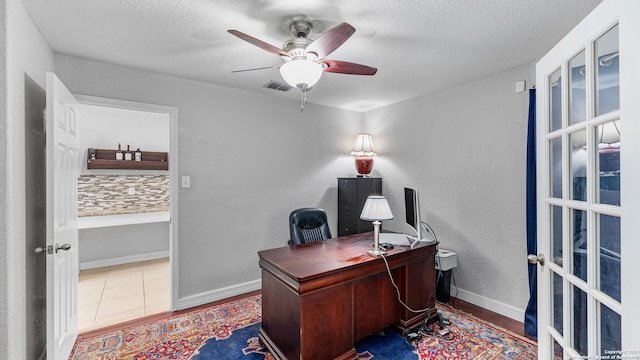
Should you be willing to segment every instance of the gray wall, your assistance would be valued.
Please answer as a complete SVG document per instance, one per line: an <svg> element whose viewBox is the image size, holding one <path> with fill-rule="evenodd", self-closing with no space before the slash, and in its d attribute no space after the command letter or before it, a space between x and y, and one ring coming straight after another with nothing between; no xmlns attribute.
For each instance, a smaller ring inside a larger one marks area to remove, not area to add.
<svg viewBox="0 0 640 360"><path fill-rule="evenodd" d="M83 229L79 230L79 260L81 269L97 267L93 265L113 264L110 262L132 259L148 259L145 255L154 255L158 253L169 252L169 235L170 231L168 221L158 223L151 223Z"/></svg>
<svg viewBox="0 0 640 360"><path fill-rule="evenodd" d="M10 304L9 283L8 275L10 267L8 261L8 252L11 247L7 237L10 232L7 229L10 224L7 214L9 207L7 203L7 192L4 190L8 188L7 174L8 166L7 164L8 158L5 150L10 137L8 133L8 123L9 115L7 109L9 86L7 81L7 65L8 45L7 18L8 13L7 2L4 1L0 3L0 121L0 144L2 144L2 148L0 152L0 354L6 354L8 350L8 343L14 338L10 337L9 326L9 312L11 308Z"/></svg>
<svg viewBox="0 0 640 360"><path fill-rule="evenodd" d="M383 193L388 196L395 220L384 222L385 229L409 231L404 222L403 186L417 187L420 197L423 220L430 224L437 235L441 248L455 251L458 255L458 268L453 270L455 281L461 290L460 297L483 303L500 302L516 313L525 308L528 300L528 289L525 217L525 170L528 103L528 92L515 93L515 81L533 79L532 66L527 65L510 71L464 84L436 93L371 111L365 114L365 129L373 135L380 155L376 159L376 167L383 175Z"/></svg>
<svg viewBox="0 0 640 360"><path fill-rule="evenodd" d="M298 102L187 80L60 55L56 59L56 73L73 93L178 107L179 116L179 174L191 176L191 188L179 190L179 254L178 263L179 299L260 279L257 251L287 244L288 236L288 213L296 207L317 206L326 208L335 234L337 204L336 177L354 175L353 160L348 154L356 135L362 129L362 113L308 104L301 114Z"/></svg>
<svg viewBox="0 0 640 360"><path fill-rule="evenodd" d="M0 153L0 295L0 359L10 354L12 359L24 359L38 357L42 351L41 333L27 334L28 329L42 326L42 301L27 291L35 289L29 283L34 280L27 277L26 264L33 265L32 248L27 256L27 247L31 245L32 238L27 241L26 177L25 138L25 105L25 90L29 85L25 84L26 75L40 87L45 88L45 73L54 69L54 58L52 52L31 20L19 0L5 0L0 3L0 58L0 90L2 109L0 117L0 143L3 147ZM45 261L45 257L40 257L39 261ZM39 221L31 217L31 221Z"/></svg>

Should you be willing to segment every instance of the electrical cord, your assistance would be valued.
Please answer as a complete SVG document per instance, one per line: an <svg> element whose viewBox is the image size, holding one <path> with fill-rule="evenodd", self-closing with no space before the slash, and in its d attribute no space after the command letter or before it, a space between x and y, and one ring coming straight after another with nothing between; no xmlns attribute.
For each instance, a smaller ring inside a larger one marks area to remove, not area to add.
<svg viewBox="0 0 640 360"><path fill-rule="evenodd" d="M408 310L414 313L424 313L431 309L430 307L418 310L415 310L410 307L401 300L401 297L399 288L395 282L391 273L391 272L387 259L386 260L386 255L381 255L382 260L383 259L386 266L387 271L392 284L396 290L397 294L397 298L400 303ZM428 299L430 299L433 295L433 288L431 292L429 295ZM434 287L435 289L435 284Z"/></svg>
<svg viewBox="0 0 640 360"><path fill-rule="evenodd" d="M433 331L426 327L428 318L425 316L418 332L408 332L408 330L404 330L402 335L405 342L406 343L413 346L412 342L418 340L422 336L429 332L429 329L433 334ZM414 313L426 313L432 308L428 306L426 308L417 310L413 309L406 304L402 301L399 288L395 282L392 275L391 270L385 255L381 255L381 256L385 264L391 283L396 290L397 296L398 301L408 310ZM435 296L437 281L433 281L433 286L427 298L430 299ZM444 326L441 316L438 313L438 317L440 320L440 327ZM437 253L437 242L436 244L436 255Z"/></svg>
<svg viewBox="0 0 640 360"><path fill-rule="evenodd" d="M414 341L419 339L423 336L437 336L447 341L453 340L455 336L453 332L446 327L447 322L438 312L437 316L440 330L436 332L432 329L428 327L428 318L425 316L417 332L408 333L408 330L404 330L402 335L406 344L414 346L410 341ZM428 307L418 310L413 309L401 300L400 290L393 278L390 267L385 255L383 253L382 257L386 267L390 280L396 291L398 301L408 310L414 313L427 313L432 307ZM431 234L436 244L436 257L439 264L441 260L439 254L437 235L431 226L425 222L421 222L421 224L427 232ZM427 299L431 299L436 291L438 282L440 282L440 270L436 280L433 282L433 286ZM457 296L458 289L456 284L456 294Z"/></svg>
<svg viewBox="0 0 640 360"><path fill-rule="evenodd" d="M414 335L411 341L422 336L437 336L450 341L456 336L445 325L449 322L441 316L441 315L438 311L438 320L440 331L437 332L427 326L429 320L425 316L416 336L415 332L408 335ZM427 222L421 221L420 224L432 237L436 244L436 259L438 264L442 263L439 255L438 246L439 242L436 234L432 227ZM429 296L429 300L436 291L438 283L443 276L440 276L442 272L438 269L438 275ZM454 284L456 287L456 297L459 290L455 284L455 277L454 280ZM413 311L408 307L403 302L403 304L408 310ZM405 342L407 342L407 338L405 334L403 334L405 338ZM391 278L392 282L398 291L398 289L393 282L393 278ZM387 266L390 277L391 275L388 265ZM429 309L428 307L425 311ZM399 291L398 296L399 298Z"/></svg>

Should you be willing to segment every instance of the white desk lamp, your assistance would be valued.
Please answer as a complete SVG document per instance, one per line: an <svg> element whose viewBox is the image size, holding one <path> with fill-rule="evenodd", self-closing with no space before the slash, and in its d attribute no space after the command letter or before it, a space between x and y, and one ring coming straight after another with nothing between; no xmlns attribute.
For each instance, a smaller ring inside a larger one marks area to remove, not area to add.
<svg viewBox="0 0 640 360"><path fill-rule="evenodd" d="M393 219L393 215L390 209L388 202L384 196L374 196L372 195L367 198L360 216L360 219L367 221L372 221L374 226L374 242L373 249L366 252L370 255L375 256L380 256L386 253L386 250L380 249L379 244L379 237L381 220L389 220Z"/></svg>

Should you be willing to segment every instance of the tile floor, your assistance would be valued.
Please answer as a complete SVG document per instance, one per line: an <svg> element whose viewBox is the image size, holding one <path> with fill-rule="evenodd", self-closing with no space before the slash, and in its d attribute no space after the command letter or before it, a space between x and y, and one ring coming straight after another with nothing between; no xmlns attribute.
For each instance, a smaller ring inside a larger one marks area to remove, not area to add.
<svg viewBox="0 0 640 360"><path fill-rule="evenodd" d="M86 270L82 270L79 275L78 294L79 318L79 332L89 331L170 310L170 295L169 258L153 260Z"/></svg>

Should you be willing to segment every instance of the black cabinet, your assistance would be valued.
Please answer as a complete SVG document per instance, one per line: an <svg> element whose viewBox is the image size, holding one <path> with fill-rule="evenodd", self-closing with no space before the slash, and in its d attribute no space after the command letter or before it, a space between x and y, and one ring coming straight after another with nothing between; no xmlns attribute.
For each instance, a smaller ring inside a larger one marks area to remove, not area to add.
<svg viewBox="0 0 640 360"><path fill-rule="evenodd" d="M373 231L373 227L372 222L366 221L360 219L360 214L366 200L369 195L382 195L382 178L356 177L354 178L338 178L338 236L340 236L369 231Z"/></svg>

